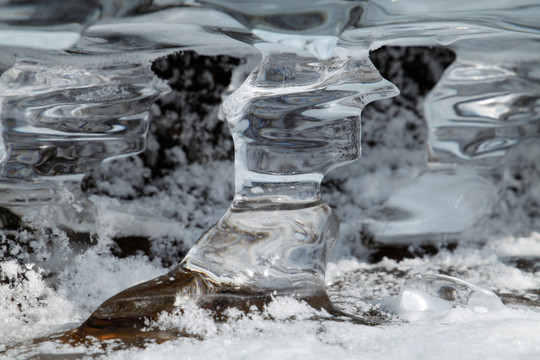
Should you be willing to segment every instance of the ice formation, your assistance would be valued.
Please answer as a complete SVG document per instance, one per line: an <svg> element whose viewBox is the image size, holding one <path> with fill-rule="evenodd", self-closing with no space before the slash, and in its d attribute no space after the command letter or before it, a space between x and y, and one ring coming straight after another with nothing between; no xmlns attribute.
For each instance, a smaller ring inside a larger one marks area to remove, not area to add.
<svg viewBox="0 0 540 360"><path fill-rule="evenodd" d="M465 307L480 313L501 309L504 306L498 296L490 290L478 286L459 279L443 275L419 275L414 278L406 281L397 299L391 299L387 300L386 306L390 307L390 311L407 314L424 312L433 313L438 313L450 310L456 307Z"/></svg>
<svg viewBox="0 0 540 360"><path fill-rule="evenodd" d="M0 131L0 206L2 226L11 231L32 214L48 214L50 223L73 234L98 232L96 209L79 191L83 173L103 161L141 151L144 147L150 105L169 89L150 72L150 61L171 52L190 49L205 54L225 54L258 59L258 63L247 78L226 100L223 107L235 142L236 195L227 214L198 241L178 267L165 275L127 290L106 301L73 336L80 338L90 334L101 339L127 336L162 339L172 335L142 331L150 319L155 321L163 310L171 311L178 307L179 294L221 311L224 305L255 302L261 307L274 295L287 295L332 312L324 284L325 266L340 224L333 210L321 201L320 182L327 171L355 160L360 154L360 112L368 102L398 94L394 86L380 76L368 57L369 50L387 44L414 45L450 44L458 57L426 100L425 111L429 129L429 169L407 188L391 196L377 218L363 224L377 244L400 245L460 232L486 218L501 191L497 163L511 147L538 135L538 33L536 25L540 7L530 1L462 2L458 6L441 1L281 1L271 4L255 1L101 1L65 6L58 2L25 4L31 15L27 16L17 1L0 5L4 15L0 35L0 70ZM423 283L442 280L471 290L465 304L483 291L458 280L424 278ZM409 310L408 294L419 289L413 280L401 296L403 308ZM429 300L428 309L444 303ZM442 182L450 191L439 191Z"/></svg>

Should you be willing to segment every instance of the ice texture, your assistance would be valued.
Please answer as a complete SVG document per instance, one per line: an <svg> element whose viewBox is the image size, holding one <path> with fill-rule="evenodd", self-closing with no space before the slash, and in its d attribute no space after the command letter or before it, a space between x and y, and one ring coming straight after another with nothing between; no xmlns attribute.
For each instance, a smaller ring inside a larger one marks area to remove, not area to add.
<svg viewBox="0 0 540 360"><path fill-rule="evenodd" d="M237 197L235 201L252 198L272 198L277 194L299 200L318 198L318 185L324 175L331 169L354 160L360 156L360 113L364 106L371 101L397 94L396 88L380 76L365 54L343 56L334 56L330 59L318 60L313 57L303 57L292 53L263 49L269 52L240 88L226 99L223 106L235 142L236 182ZM259 190L253 193L250 189L255 187ZM295 188L287 189L292 184Z"/></svg>
<svg viewBox="0 0 540 360"><path fill-rule="evenodd" d="M99 162L143 150L149 105L168 89L150 74L149 61L170 52L191 49L207 54L221 53L262 58L262 62L232 96L226 110L237 140L237 196L231 210L250 211L258 219L244 226L266 230L264 220L273 225L272 216L257 214L258 209L287 217L287 211L299 212L286 220L302 222L281 232L300 242L307 239L308 248L278 247L271 230L251 238L241 230L239 240L257 245L246 263L258 260L254 273L270 264L294 273L288 259L298 265L316 253L315 260L302 269L321 280L327 256L326 239L303 228L315 228L318 221L302 213L319 197L318 184L327 170L358 157L359 110L370 100L397 93L377 73L367 57L368 50L387 44L452 44L459 57L425 104L430 136L430 160L452 172L456 162L477 173L470 183L485 184L486 178L499 187L500 173L495 164L525 141L537 137L537 32L538 5L530 2L459 2L459 6L440 1L352 1L278 2L279 7L254 1L140 2L97 1L85 3L72 17L63 17L57 2L29 4L30 16L14 20L9 14L21 15L16 2L1 3L3 21L0 58L5 102L1 102L1 180L2 223L9 228L18 214L34 221L49 210L49 204L61 204L51 219L53 239L60 239L65 229L93 231L80 223L95 224L92 206L77 190L83 173ZM107 246L85 252L61 273L60 279L74 279L58 290L75 304L85 303L89 293L94 306L120 289L160 272L142 256L120 264L104 255ZM284 308L297 308L305 321L302 301L279 299L261 315L256 312L233 317L235 321L217 325L196 308L184 319L162 317L156 326L194 327L205 338L206 356L223 344L239 346L239 339L272 347L272 336L283 335L282 327L290 318ZM321 357L352 355L351 346L360 349L387 337L386 329L410 350L408 328L387 326L383 330L325 323L292 321L284 332L297 335L307 329L306 350L313 342ZM416 265L445 267L459 263L473 276L476 259L508 276L499 282L499 292L526 291L527 300L537 302L535 268L525 274L488 253L443 253L431 263L421 259L395 264L387 260L381 267L358 265L376 271L388 270L383 282L392 286L393 272L410 271ZM54 314L63 313L62 301L41 288L40 269L27 268L28 279L20 266L10 262L1 268L5 274L3 298L19 303L6 311L10 316L18 310L37 315L24 321L39 322L42 306L55 308ZM496 299L480 288L456 279L425 278L405 284L409 292L426 292L428 309L441 310L450 302L441 302L441 289L448 300L457 292L453 305L495 308ZM533 356L540 350L523 331L537 332L536 310L513 308L498 317L482 318L481 335L505 327L500 321L511 318L516 333L503 336L504 340L525 343L519 354ZM421 233L459 231L483 219L488 211L482 195L469 201L471 210L459 213L458 224L447 229L429 223L428 228L419 227ZM148 349L171 355L180 343L188 355L200 344L187 339L164 348L152 345ZM111 352L88 348L81 352L120 357L146 356L146 350ZM48 342L28 351L27 355L51 352L80 352ZM258 253L267 244L256 244L258 237L281 249L279 260ZM87 275L94 273L119 286L115 289L107 285L96 288ZM11 241L12 229L1 237L10 248L1 250L17 255L23 250ZM461 210L464 198L459 192L441 204ZM422 219L434 207L428 202L421 202L412 220ZM452 336L462 331L459 311L450 319L457 327L442 333ZM438 199L437 189L430 183L423 199ZM233 252L227 247L200 257L219 263L214 253ZM69 321L77 321L87 316L89 309L77 310ZM352 84L343 79L359 68L363 70ZM6 338L15 341L36 335L10 333ZM460 95L481 87L483 98L474 93L461 100ZM148 275L132 271L139 264L147 264ZM399 202L399 194L388 202L406 208L410 201ZM331 221L329 243L333 242L337 225ZM377 354L382 358L396 358L390 349ZM444 175L429 173L415 184ZM10 289L21 284L23 293L10 295ZM415 328L416 339L432 330ZM111 224L122 219L105 210ZM44 244L38 241L27 245L34 251ZM508 348L496 353L486 346L487 354L511 353ZM202 249L216 244L205 244L211 233L199 243ZM226 262L219 274L230 278ZM497 282L485 271L483 282ZM257 345L245 349L248 354L258 353ZM239 252L232 258L240 265L243 254ZM356 237L351 221L346 234ZM489 184L478 193L494 193ZM38 298L25 308L27 296ZM110 234L100 229L106 245ZM284 124L276 113L292 121ZM428 354L441 352L432 345ZM53 305L38 301L46 296ZM195 211L185 221L201 215ZM280 344L288 346L294 335ZM345 136L345 145L334 139ZM228 226L228 214L220 224ZM347 273L347 264L337 267ZM170 156L183 157L181 150ZM341 336L331 336L334 328ZM273 357L282 349L272 349ZM318 203L316 208L330 209Z"/></svg>

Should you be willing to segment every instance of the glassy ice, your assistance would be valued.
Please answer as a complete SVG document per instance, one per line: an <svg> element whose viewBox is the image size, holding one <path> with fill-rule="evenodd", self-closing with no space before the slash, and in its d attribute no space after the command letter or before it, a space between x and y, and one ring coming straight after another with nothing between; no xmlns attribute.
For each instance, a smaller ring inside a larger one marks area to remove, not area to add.
<svg viewBox="0 0 540 360"><path fill-rule="evenodd" d="M481 313L501 309L503 304L496 294L490 290L451 276L432 274L434 275L420 275L406 281L396 299L385 299L382 304L387 307L389 311L404 315L424 312L429 313L442 313L457 307L464 308L468 308L476 312Z"/></svg>
<svg viewBox="0 0 540 360"><path fill-rule="evenodd" d="M354 160L360 156L360 111L368 102L397 94L396 88L378 74L368 57L369 50L385 44L418 45L453 44L458 56L426 101L426 117L430 131L430 171L388 201L381 218L368 225L378 241L392 243L432 233L461 232L487 215L495 201L498 190L496 161L510 147L538 135L538 21L540 6L531 1L396 1L281 1L270 3L259 1L101 1L65 6L57 2L24 4L9 1L1 4L0 53L1 85L0 204L3 214L19 216L56 202L52 221L74 231L91 231L96 221L91 205L77 189L84 172L102 161L143 150L149 105L168 89L149 70L151 60L174 51L191 49L204 54L224 54L257 57L261 60L242 85L226 99L223 107L235 141L236 194L232 206L222 219L200 239L181 264L169 274L127 290L106 301L74 335L102 337L147 337L137 330L162 311L174 308L180 293L213 308L266 301L271 294L293 295L332 312L323 283L327 256L338 232L338 217L320 198L319 185L326 171ZM58 200L55 188L67 186L73 197L67 202ZM457 163L467 168L455 170Z"/></svg>

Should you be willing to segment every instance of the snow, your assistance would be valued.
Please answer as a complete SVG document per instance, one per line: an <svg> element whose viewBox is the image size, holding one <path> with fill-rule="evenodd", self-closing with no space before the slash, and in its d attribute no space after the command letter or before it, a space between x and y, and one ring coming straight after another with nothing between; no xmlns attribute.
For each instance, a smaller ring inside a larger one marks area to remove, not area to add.
<svg viewBox="0 0 540 360"><path fill-rule="evenodd" d="M359 325L345 319L333 319L327 314L315 311L306 304L290 298L280 298L269 304L263 312L253 311L247 314L230 309L227 322L215 322L209 312L189 303L184 304L184 314L164 314L152 327L176 328L199 336L195 338L184 338L160 344L149 344L145 349L102 350L98 348L74 348L49 342L25 352L19 348L7 352L5 356L25 358L33 354L86 354L109 359L154 359L158 358L213 359L276 359L334 359L339 358L402 359L475 359L479 357L494 359L532 359L540 356L540 345L536 335L540 330L540 310L537 297L534 306L511 304L483 312L466 307L444 307L427 315L406 313L388 314L388 323L376 327ZM163 273L163 267L143 256L120 259L92 248L73 258L73 262L60 274L56 291L47 287L37 268L27 269L11 261L1 263L4 276L14 279L24 270L26 279L13 286L1 285L3 327L0 331L4 346L74 327L88 316L100 302L124 288ZM538 272L526 272L504 263L488 245L480 249L463 248L453 252L443 251L435 256L397 261L387 259L375 264L352 258L329 263L327 279L332 299L341 307L354 314L369 309L378 309L385 298L397 296L405 281L417 274L448 272L491 289L500 294L525 294L540 287ZM516 243L527 244L535 238L531 237L515 238ZM18 302L24 307L16 309Z"/></svg>
<svg viewBox="0 0 540 360"><path fill-rule="evenodd" d="M242 315L225 323L216 324L205 314L196 313L189 319L181 320L185 326L193 325L205 336L203 341L191 338L150 345L143 349L133 349L118 351L104 351L101 356L108 359L171 359L175 358L192 359L273 359L277 358L296 359L335 359L339 358L402 359L475 359L480 358L497 359L536 359L540 351L540 346L535 336L540 329L540 314L528 311L505 309L487 314L479 314L463 309L455 309L441 319L372 327L360 326L345 322L298 319L270 320L259 314ZM75 351L66 347L54 347L50 344L41 346L40 353L67 351Z"/></svg>

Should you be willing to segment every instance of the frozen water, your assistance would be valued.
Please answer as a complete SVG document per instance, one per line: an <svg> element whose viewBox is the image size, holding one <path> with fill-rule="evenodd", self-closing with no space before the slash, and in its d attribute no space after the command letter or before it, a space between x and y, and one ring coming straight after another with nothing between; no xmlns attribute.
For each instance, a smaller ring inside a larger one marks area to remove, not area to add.
<svg viewBox="0 0 540 360"><path fill-rule="evenodd" d="M378 242L386 244L406 244L417 241L417 239L432 236L437 239L436 234L444 233L448 236L457 236L473 226L480 219L484 219L492 210L497 200L497 190L493 184L487 181L475 173L467 174L462 171L455 172L434 171L423 174L407 185L395 192L385 203L385 207L370 216L374 219L365 221L376 235Z"/></svg>
<svg viewBox="0 0 540 360"><path fill-rule="evenodd" d="M429 100L426 113L431 133L431 161L500 160L523 141L537 136L537 21L538 4L522 3L463 2L449 11L438 1L436 9L444 9L444 18L428 2L363 2L351 1L279 2L279 7L241 1L205 1L174 4L166 1L146 2L100 1L79 9L68 22L61 14L28 9L43 16L35 27L35 16L7 21L0 39L6 47L0 55L3 88L0 202L11 211L2 212L2 224L12 228L18 214L36 226L37 238L26 229L2 233L2 252L28 263L26 267L12 261L2 263L2 281L7 345L68 327L87 317L95 306L119 290L164 272L159 262L151 262L141 254L120 262L108 252L119 223L130 224L113 211L103 210L97 247L71 249L64 230L87 231L97 215L76 189L83 173L103 160L136 152L144 148L149 104L168 89L149 72L149 59L180 49L193 49L206 54L225 53L246 56L261 51L262 62L224 107L237 141L237 194L231 212L251 211L252 217L227 214L217 226L233 228L234 237L215 236L216 226L192 251L185 262L204 259L193 267L220 281L242 274L241 284L255 281L255 288L274 289L280 281L257 281L267 273L311 275L320 288L328 251L338 231L334 213L320 201L318 184L326 171L359 156L359 111L371 100L396 93L391 85L381 78L367 57L368 49L389 43L414 44L455 43L458 59ZM229 314L230 320L216 324L207 312L186 302L184 312L161 316L147 326L185 331L204 340L183 339L161 346L152 344L143 350L123 350L65 347L50 341L35 347L8 350L8 356L24 357L54 352L126 358L177 354L207 357L222 349L242 348L246 358L269 346L266 356L328 357L362 355L372 358L395 358L403 348L409 358L420 358L409 338L427 339L422 356L436 356L450 343L450 356L468 358L478 354L454 347L476 344L488 335L498 334L498 339L483 342L482 355L538 356L538 345L530 335L538 331L538 291L537 268L510 264L490 246L397 263L387 260L376 266L355 260L329 267L333 301L361 317L372 311L395 322L376 328L330 322L326 313L313 310L297 298L279 298L261 310ZM380 293L396 291L407 273L418 267L449 272L492 287L511 307L496 309L496 296L466 282L444 277L425 277L406 283L395 312L425 308L444 313L443 320L450 328L429 320L427 326L403 324L379 307ZM467 199L457 190L443 195L441 205L459 212L457 222L420 230L461 231L487 214L483 193L493 193L489 185L477 192L479 198ZM138 202L139 214L149 201L161 211L185 215L187 224L205 215L200 209L170 210L166 194L155 189L147 190L156 197ZM181 226L139 222L126 233L154 233L182 232ZM501 32L518 49L500 49L487 59L476 44L499 49ZM22 34L47 30L57 41L47 39L12 41ZM486 98L449 96L456 89L466 93L482 84ZM490 161L479 166L478 176L501 178ZM467 339L457 336L472 319L480 324ZM345 235L358 239L359 229L352 220L345 228ZM432 206L423 202L412 218L417 221ZM0 5L5 14L16 14L16 1ZM353 192L342 203L350 209L361 195ZM218 173L211 175L217 181L207 185L207 194L223 182ZM398 193L387 204L410 205ZM111 193L134 194L117 182ZM466 191L486 182L473 175ZM424 179L439 182L441 177L429 173L416 182L422 185ZM327 216L305 215L305 211L322 208ZM423 201L437 190L428 182L429 194L418 192ZM495 84L513 94L489 92ZM231 264L222 261L218 254L233 254ZM513 333L500 335L509 319ZM276 236L276 229L289 222L293 224ZM54 184L60 179L73 181L66 187ZM300 350L292 346L305 333ZM281 236L294 238L297 242L279 242ZM246 263L251 268L227 273ZM30 266L33 253L42 262ZM53 260L57 269L47 269L47 262ZM365 292L351 297L350 288ZM24 213L29 202L37 209ZM366 285L358 287L357 272ZM486 315L479 308L495 310ZM262 252L268 244L273 251Z"/></svg>
<svg viewBox="0 0 540 360"><path fill-rule="evenodd" d="M455 43L460 58L456 69L471 55L471 48L482 54L474 44L475 38L487 38L479 44L495 49L503 33L517 49L497 51L497 56L489 58L500 60L502 70L510 70L526 52L534 64L537 51L521 51L534 45L537 34L533 19L539 6L525 2L516 4L506 2L470 4L463 1L459 10L446 11L445 4L436 5L445 15L430 11L434 5L427 2L403 1L347 2L319 1L312 3L282 1L278 6L261 6L257 1L210 1L170 3L145 1L121 2L103 0L85 4L58 8L58 2L29 4L25 7L10 1L2 4L4 33L26 31L58 35L58 46L54 50L21 41L16 47L7 44L0 60L6 85L3 110L2 183L3 204L11 209L22 192L35 203L44 203L52 198L41 190L52 185L48 181L67 177L80 179L79 175L101 161L143 149L148 103L167 90L145 74L147 61L176 50L194 49L203 53L224 53L244 56L257 53L256 47L264 53L283 52L322 59L348 57L359 58L360 53L387 43L416 44ZM534 75L527 71L524 75L504 77L504 83L517 82L512 91L523 95L490 94L489 102L499 103L498 107L520 118L518 128L496 123L490 128L462 134L454 124L450 126L440 121L454 121L446 109L442 117L428 115L435 139L430 144L431 154L441 161L446 153L484 158L490 154L502 154L528 136L513 135L522 132L535 133L535 105L513 106L534 95ZM464 102L461 110L478 118L487 111L484 100ZM15 89L34 94L33 100L48 106L24 102L9 91ZM334 116L350 117L342 101L328 104ZM87 215L65 221L66 225L91 224L93 220L90 209ZM66 29L80 35L68 50L64 50ZM435 108L440 100L450 106L460 98L439 99L434 94L432 102ZM23 179L28 182L13 194L13 179ZM255 156L260 160L274 156L259 149ZM471 85L457 84L461 92L475 86L473 75ZM329 111L319 109L316 116L313 108L307 116L318 117ZM46 90L45 85L63 88L62 92ZM253 174L238 169L237 175L248 177ZM252 161L237 154L238 163ZM443 81L441 87L445 89L454 86ZM487 135L504 130L508 135ZM68 206L58 211L68 213L73 209ZM131 63L120 71L118 64ZM447 138L460 132L458 140ZM66 84L66 73L74 76ZM100 101L101 96L108 96L108 102ZM95 73L102 73L103 79L97 79ZM478 82L490 77L482 74ZM471 131L471 123L462 126ZM25 210L13 209L18 215ZM125 115L115 118L117 111ZM53 82L57 77L62 84ZM297 168L298 164L285 164Z"/></svg>
<svg viewBox="0 0 540 360"><path fill-rule="evenodd" d="M391 312L406 315L412 313L426 312L431 313L440 313L457 307L470 308L475 312L482 313L502 308L503 305L501 301L492 291L453 277L442 275L419 275L414 278L406 281L397 299L393 299L383 300L383 305L389 307Z"/></svg>

